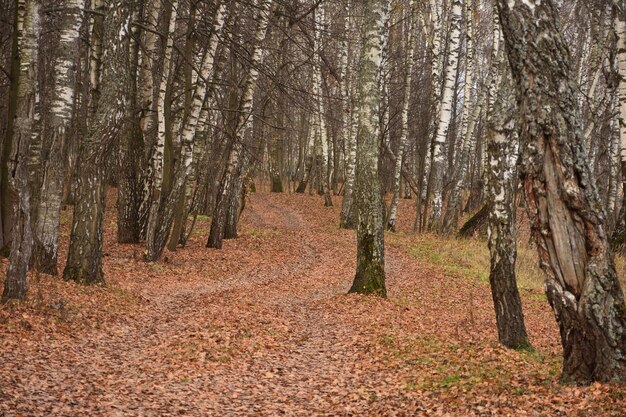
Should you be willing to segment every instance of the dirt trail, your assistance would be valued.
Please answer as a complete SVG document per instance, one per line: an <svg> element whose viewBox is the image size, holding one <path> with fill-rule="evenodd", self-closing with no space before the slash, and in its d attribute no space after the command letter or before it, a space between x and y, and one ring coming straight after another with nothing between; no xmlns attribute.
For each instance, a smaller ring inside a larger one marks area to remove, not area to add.
<svg viewBox="0 0 626 417"><path fill-rule="evenodd" d="M76 317L55 327L40 324L34 329L0 333L0 416L183 416L438 415L519 415L519 409L530 409L529 415L568 415L584 406L593 415L618 415L625 408L609 390L589 392L557 386L558 334L546 303L525 298L527 325L539 354L513 353L497 346L490 293L486 285L456 276L448 276L421 264L408 254L408 247L416 242L413 235L388 235L386 246L388 300L346 294L354 275L356 245L354 232L337 229L338 208L325 208L317 197L253 193L242 218L241 238L226 241L221 251L204 248L208 224L201 222L186 248L167 254L167 261L148 265L139 259L141 246L124 246L114 243L114 228L109 224L105 270L111 287L100 292L85 289L88 306L70 308ZM86 315L85 308L113 309L94 316ZM69 294L84 290L69 286ZM128 297L130 305L117 302Z"/></svg>
<svg viewBox="0 0 626 417"><path fill-rule="evenodd" d="M29 381L20 387L20 394L40 406L44 414L72 414L73 407L96 414L118 415L208 415L254 414L279 413L307 415L313 410L333 409L342 400L336 394L347 382L333 380L338 374L353 380L353 352L345 352L345 338L351 335L345 323L331 320L313 302L345 293L350 278L337 273L333 253L336 248L312 239L311 226L297 211L253 194L244 219L252 228L274 231L278 236L272 244L282 248L287 257L279 261L245 269L218 281L195 281L165 288L146 285L142 292L146 303L145 314L140 315L138 320L78 337L74 342L35 353L35 361L18 364L20 382ZM264 313L256 319L261 325L279 323L286 332L281 344L272 347L270 352L257 357L240 358L206 372L198 372L197 366L181 381L177 374L185 366L166 354L169 346L175 351L176 343L190 343L220 306L227 309L229 300L237 300L238 305L249 305ZM18 355L4 355L4 361L19 361ZM334 276L332 285L320 277ZM24 409L27 414L36 411Z"/></svg>

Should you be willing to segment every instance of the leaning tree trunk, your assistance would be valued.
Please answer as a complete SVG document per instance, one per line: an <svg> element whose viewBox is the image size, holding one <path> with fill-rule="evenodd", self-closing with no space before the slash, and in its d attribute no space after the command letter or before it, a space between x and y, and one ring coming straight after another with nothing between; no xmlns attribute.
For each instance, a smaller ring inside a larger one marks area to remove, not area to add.
<svg viewBox="0 0 626 417"><path fill-rule="evenodd" d="M415 23L414 25L415 15L414 11L416 6L415 0L412 0L410 4L409 19L410 21L408 30L407 45L407 52L405 66L406 75L405 79L404 100L402 110L402 117L399 143L393 174L392 198L387 221L386 230L395 231L396 227L398 203L400 195L400 189L405 148L407 141L409 122L408 116L411 93L413 60L414 56L414 37Z"/></svg>
<svg viewBox="0 0 626 417"><path fill-rule="evenodd" d="M379 142L380 138L380 100L379 100L382 64L382 48L387 34L384 23L389 0L366 0L364 6L364 24L360 63L359 88L359 125L357 137L357 160L356 169L355 200L357 208L357 260L356 273L350 292L373 294L386 297L384 262L384 226L383 205L378 167L380 156Z"/></svg>
<svg viewBox="0 0 626 417"><path fill-rule="evenodd" d="M114 140L123 126L127 103L126 85L129 45L129 12L127 2L122 0L107 0L104 25L103 42L105 46L102 59L103 65L100 86L100 96L95 104L95 114L89 124L87 135L81 144L79 152L80 156L77 167L77 183L76 196L68 257L64 272L64 278L86 284L103 283L102 260L103 229L105 198L105 182L104 174L106 158Z"/></svg>
<svg viewBox="0 0 626 417"><path fill-rule="evenodd" d="M74 104L75 86L75 73L74 69L77 58L78 44L83 13L84 0L64 0L64 13L61 23L59 43L57 47L54 66L54 81L51 92L49 111L47 115L43 120L43 139L47 157L43 162L43 172L34 231L35 241L35 246L33 255L35 268L42 273L57 275L57 267L60 215L64 182L64 151L69 132Z"/></svg>
<svg viewBox="0 0 626 417"><path fill-rule="evenodd" d="M564 357L562 382L586 384L596 381L626 381L626 307L612 258L612 253L607 237L605 216L587 161L579 120L579 112L568 47L558 27L559 17L556 7L551 0L515 2L499 0L498 5L511 69L517 85L517 97L522 118L521 135L521 173L526 199L527 208L545 279L546 292L560 328Z"/></svg>
<svg viewBox="0 0 626 417"><path fill-rule="evenodd" d="M488 244L490 251L490 280L492 296L494 304L499 341L506 347L517 349L530 347L525 326L521 300L516 282L515 267L517 254L515 230L515 182L519 142L516 131L514 110L516 110L507 87L508 82L503 82L501 88L498 115L493 115L487 134L488 172L487 186L490 204L488 231Z"/></svg>
<svg viewBox="0 0 626 417"><path fill-rule="evenodd" d="M32 132L37 74L37 44L40 30L39 11L39 0L17 0L16 5L16 21L17 53L13 58L19 59L19 69L17 83L16 110L12 138L12 151L8 172L8 191L12 195L13 219L12 241L7 272L2 297L2 302L12 299L22 300L26 297L27 285L27 275L33 244L33 239L30 221L30 193L28 181L28 160L29 144Z"/></svg>
<svg viewBox="0 0 626 417"><path fill-rule="evenodd" d="M237 178L240 173L244 134L246 121L250 116L254 91L259 74L258 66L262 58L262 44L269 30L269 22L272 0L258 0L257 4L258 8L257 23L254 42L251 53L250 65L244 83L235 128L236 136L228 157L227 167L222 177L217 191L210 231L206 247L219 249L222 247L230 202L231 194Z"/></svg>

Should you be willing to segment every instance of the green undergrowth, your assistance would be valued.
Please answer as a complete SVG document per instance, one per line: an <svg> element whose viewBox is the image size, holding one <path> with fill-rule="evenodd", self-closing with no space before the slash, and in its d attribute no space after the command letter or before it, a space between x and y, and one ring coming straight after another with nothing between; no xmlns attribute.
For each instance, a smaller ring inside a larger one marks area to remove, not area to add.
<svg viewBox="0 0 626 417"><path fill-rule="evenodd" d="M526 394L524 386L515 382L515 377L519 372L519 366L523 366L531 373L531 377L541 383L552 384L561 372L561 357L534 350L509 351L503 358L503 349L495 346L478 346L455 341L444 341L435 336L401 339L392 335L382 335L379 340L380 345L386 350L387 361L390 366L409 367L414 370L413 375L406 378L404 389L408 391L420 390L425 391L468 391L481 386L497 386L502 391L512 395Z"/></svg>
<svg viewBox="0 0 626 417"><path fill-rule="evenodd" d="M451 237L444 237L431 234L423 234L409 240L406 244L409 253L424 264L434 267L449 276L465 278L477 281L489 286L490 257L486 242L476 239L458 239ZM539 267L535 249L528 244L519 244L518 249L518 254L516 271L519 288L536 297L543 298L543 273Z"/></svg>
<svg viewBox="0 0 626 417"><path fill-rule="evenodd" d="M408 239L400 238L398 241L410 254L423 263L439 270L449 276L465 278L489 285L490 257L487 242L475 238L467 239L460 239L429 234L421 234ZM516 267L517 283L521 291L531 297L546 300L543 290L544 275L539 265L536 249L530 242L518 242L518 253ZM622 289L626 291L626 261L622 255L615 255L615 261L616 269L622 285Z"/></svg>

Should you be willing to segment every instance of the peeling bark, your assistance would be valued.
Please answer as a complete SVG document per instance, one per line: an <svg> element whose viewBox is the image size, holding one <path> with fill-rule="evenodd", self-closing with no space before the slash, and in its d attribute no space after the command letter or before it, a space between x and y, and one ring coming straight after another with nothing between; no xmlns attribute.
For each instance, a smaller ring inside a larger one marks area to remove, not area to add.
<svg viewBox="0 0 626 417"><path fill-rule="evenodd" d="M568 48L558 26L559 16L552 0L531 0L519 2L499 0L498 4L510 65L517 87L517 94L521 117L521 173L529 217L545 277L546 294L559 324L564 357L562 381L567 383L588 384L594 381L626 381L626 306L615 269L607 236L605 217L587 160L581 128Z"/></svg>

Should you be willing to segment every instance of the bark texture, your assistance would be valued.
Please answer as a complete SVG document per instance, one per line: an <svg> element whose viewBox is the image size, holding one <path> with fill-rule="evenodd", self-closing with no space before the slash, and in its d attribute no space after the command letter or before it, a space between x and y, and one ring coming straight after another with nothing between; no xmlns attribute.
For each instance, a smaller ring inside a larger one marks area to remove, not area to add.
<svg viewBox="0 0 626 417"><path fill-rule="evenodd" d="M365 12L360 65L359 86L359 125L357 137L357 151L355 201L357 208L357 261L356 274L350 292L373 294L386 297L384 262L384 226L383 205L378 168L380 155L380 122L380 102L379 98L382 64L382 52L384 40L387 35L385 28L385 10L388 10L388 0L367 0L364 8Z"/></svg>
<svg viewBox="0 0 626 417"><path fill-rule="evenodd" d="M63 0L64 14L62 19L58 44L53 56L54 80L51 90L51 101L48 114L44 119L42 130L44 151L41 160L42 175L34 228L35 246L33 255L35 268L42 273L57 275L57 266L60 214L64 182L64 152L70 129L75 95L75 70L78 51L78 43L83 14L84 0Z"/></svg>
<svg viewBox="0 0 626 417"><path fill-rule="evenodd" d="M605 217L587 161L579 120L579 113L568 48L558 26L559 19L556 7L551 0L534 0L514 1L498 0L498 6L510 65L517 87L517 95L521 116L521 173L530 221L544 272L546 293L559 325L564 356L562 382L586 384L596 381L626 381L626 307L613 262L605 224Z"/></svg>
<svg viewBox="0 0 626 417"><path fill-rule="evenodd" d="M64 271L64 278L86 284L104 283L102 268L102 254L105 189L105 164L112 145L123 125L126 112L127 96L125 89L128 74L129 30L130 21L128 3L122 0L107 0L104 4L106 8L104 23L103 43L108 46L103 50L103 57L94 61L103 63L101 81L91 80L99 85L99 97L91 103L96 107L93 119L89 121L87 136L81 144L79 152L80 156L77 167L77 187L68 258Z"/></svg>
<svg viewBox="0 0 626 417"><path fill-rule="evenodd" d="M499 341L506 347L517 349L530 347L525 326L521 300L516 282L515 267L517 254L515 226L515 207L514 203L515 191L516 164L518 156L518 140L513 112L515 109L506 90L506 82L501 88L501 99L498 104L498 116L494 116L488 132L487 140L488 166L488 194L490 202L490 208L488 228L488 244L490 251L490 282L496 317Z"/></svg>
<svg viewBox="0 0 626 417"><path fill-rule="evenodd" d="M15 121L12 137L12 151L8 172L8 191L11 195L13 218L12 242L9 258L9 263L2 296L2 301L13 299L23 300L26 296L27 288L27 273L32 252L33 240L30 218L30 193L28 181L28 161L29 143L31 138L35 105L35 95L37 75L37 44L40 28L39 13L40 3L35 0L18 0L16 4L17 19L15 27L18 47L17 54L20 63L18 72Z"/></svg>

